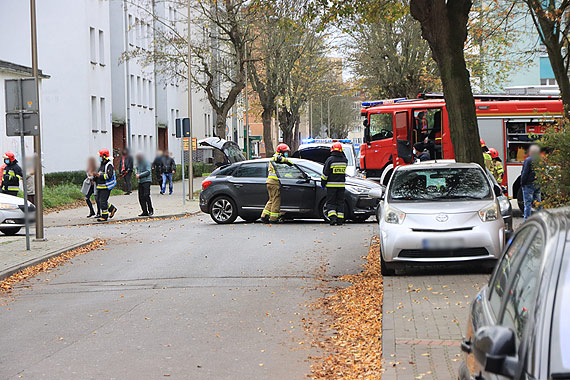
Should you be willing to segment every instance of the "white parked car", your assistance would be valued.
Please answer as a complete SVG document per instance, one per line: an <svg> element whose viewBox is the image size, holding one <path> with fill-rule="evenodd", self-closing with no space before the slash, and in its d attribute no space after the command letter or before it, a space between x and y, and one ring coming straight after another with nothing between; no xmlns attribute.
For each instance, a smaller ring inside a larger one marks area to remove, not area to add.
<svg viewBox="0 0 570 380"><path fill-rule="evenodd" d="M20 229L25 227L24 199L11 195L0 193L0 232L7 235L14 235L18 233ZM30 217L30 224L35 223L35 207L32 203L28 202Z"/></svg>
<svg viewBox="0 0 570 380"><path fill-rule="evenodd" d="M422 163L398 167L395 171L384 193L379 189L371 191L370 196L382 198L378 214L380 230L382 275L393 275L397 269L416 264L475 261L488 266L493 266L502 253L505 237L505 230L498 199L501 194L501 188L493 184L478 164L446 163Z"/></svg>

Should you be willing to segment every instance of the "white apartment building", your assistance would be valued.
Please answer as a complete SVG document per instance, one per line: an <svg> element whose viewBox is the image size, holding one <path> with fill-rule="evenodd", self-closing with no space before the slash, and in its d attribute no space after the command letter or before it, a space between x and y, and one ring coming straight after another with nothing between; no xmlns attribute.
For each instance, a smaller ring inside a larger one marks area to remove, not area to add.
<svg viewBox="0 0 570 380"><path fill-rule="evenodd" d="M105 0L83 0L79 1L57 0L37 0L38 31L38 55L39 67L51 77L43 80L40 105L43 152L43 161L46 172L84 169L88 155L95 155L99 148L111 146L111 70L109 18L109 2ZM29 1L3 0L0 4L0 59L14 64L31 66ZM6 141L4 115L1 115L2 139Z"/></svg>

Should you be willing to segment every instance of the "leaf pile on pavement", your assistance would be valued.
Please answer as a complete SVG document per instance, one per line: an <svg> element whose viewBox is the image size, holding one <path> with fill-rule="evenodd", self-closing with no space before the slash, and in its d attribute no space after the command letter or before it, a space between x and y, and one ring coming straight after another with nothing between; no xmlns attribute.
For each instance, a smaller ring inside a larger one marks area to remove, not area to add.
<svg viewBox="0 0 570 380"><path fill-rule="evenodd" d="M380 248L378 239L374 238L370 247L364 271L358 274L343 276L339 280L350 282L351 286L336 289L332 294L319 300L314 306L333 319L328 318L328 323L321 323L317 341L312 343L325 352L322 357L312 357L315 362L311 367L310 378L319 380L346 379L381 379L381 357L383 281L380 270Z"/></svg>
<svg viewBox="0 0 570 380"><path fill-rule="evenodd" d="M101 247L107 243L103 240L97 239L89 244L63 253L38 264L26 268L10 276L1 282L0 283L0 292L11 292L15 284L31 278L39 274L48 272L67 262L76 256L84 254Z"/></svg>

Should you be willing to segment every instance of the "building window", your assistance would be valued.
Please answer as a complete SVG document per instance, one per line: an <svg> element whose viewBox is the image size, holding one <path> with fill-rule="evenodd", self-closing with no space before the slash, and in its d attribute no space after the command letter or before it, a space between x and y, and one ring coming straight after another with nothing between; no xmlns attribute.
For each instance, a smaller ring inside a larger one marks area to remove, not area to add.
<svg viewBox="0 0 570 380"><path fill-rule="evenodd" d="M556 85L556 80L553 78L541 78L541 85Z"/></svg>
<svg viewBox="0 0 570 380"><path fill-rule="evenodd" d="M153 82L149 80L148 82L149 92L149 109L154 109L154 91Z"/></svg>
<svg viewBox="0 0 570 380"><path fill-rule="evenodd" d="M207 125L207 115L205 112L204 117L204 126L205 136L208 137L209 137L209 131Z"/></svg>
<svg viewBox="0 0 570 380"><path fill-rule="evenodd" d="M147 80L143 78L142 81L142 87L143 95L142 104L145 109L147 107L148 93Z"/></svg>
<svg viewBox="0 0 570 380"><path fill-rule="evenodd" d="M132 47L133 45L134 37L134 33L133 16L129 14L128 17L128 37L129 43Z"/></svg>
<svg viewBox="0 0 570 380"><path fill-rule="evenodd" d="M98 122L97 101L97 97L92 95L91 100L91 127L93 132L97 132L98 130Z"/></svg>
<svg viewBox="0 0 570 380"><path fill-rule="evenodd" d="M104 98L100 98L100 128L101 132L106 132L107 130L106 125L107 127L106 107L106 99Z"/></svg>
<svg viewBox="0 0 570 380"><path fill-rule="evenodd" d="M105 65L105 47L104 32L101 30L99 30L99 64L103 66Z"/></svg>
<svg viewBox="0 0 570 380"><path fill-rule="evenodd" d="M210 136L213 136L213 132L211 122L211 116L209 113L207 116L207 128L209 132Z"/></svg>
<svg viewBox="0 0 570 380"><path fill-rule="evenodd" d="M141 106L142 104L142 92L141 77L137 76L137 102L138 106Z"/></svg>
<svg viewBox="0 0 570 380"><path fill-rule="evenodd" d="M91 63L96 64L97 62L97 57L96 48L97 50L96 43L97 43L96 38L96 32L94 28L90 26L90 59Z"/></svg>
<svg viewBox="0 0 570 380"><path fill-rule="evenodd" d="M133 107L136 103L136 84L134 75L131 74L130 77L130 90L131 88L130 95L130 102Z"/></svg>
<svg viewBox="0 0 570 380"><path fill-rule="evenodd" d="M139 47L142 45L140 44L141 38L141 23L140 19L136 18L135 21L136 40L135 44L138 48Z"/></svg>
<svg viewBox="0 0 570 380"><path fill-rule="evenodd" d="M176 135L176 116L175 111L176 110L172 109L170 111L170 129L172 133L172 137Z"/></svg>

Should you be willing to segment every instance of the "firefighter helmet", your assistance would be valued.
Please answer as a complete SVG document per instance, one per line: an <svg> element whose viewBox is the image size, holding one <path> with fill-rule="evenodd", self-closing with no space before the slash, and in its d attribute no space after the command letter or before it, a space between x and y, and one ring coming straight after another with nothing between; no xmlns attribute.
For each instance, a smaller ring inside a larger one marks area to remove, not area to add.
<svg viewBox="0 0 570 380"><path fill-rule="evenodd" d="M9 159L10 162L12 162L16 160L15 155L13 152L9 151L7 151L3 156L4 159Z"/></svg>
<svg viewBox="0 0 570 380"><path fill-rule="evenodd" d="M492 158L499 158L499 154L497 150L495 148L491 148L489 149L489 153L491 157Z"/></svg>
<svg viewBox="0 0 570 380"><path fill-rule="evenodd" d="M340 142L336 142L334 143L333 143L330 150L331 152L336 151L342 152L343 151L342 144Z"/></svg>
<svg viewBox="0 0 570 380"><path fill-rule="evenodd" d="M290 152L290 149L288 145L284 143L282 143L277 146L277 153L281 153L282 154L286 152Z"/></svg>
<svg viewBox="0 0 570 380"><path fill-rule="evenodd" d="M107 158L107 160L110 156L109 150L107 149L100 149L98 153L101 158Z"/></svg>
<svg viewBox="0 0 570 380"><path fill-rule="evenodd" d="M480 139L480 143L481 147L485 147L486 145L485 141L481 138Z"/></svg>

